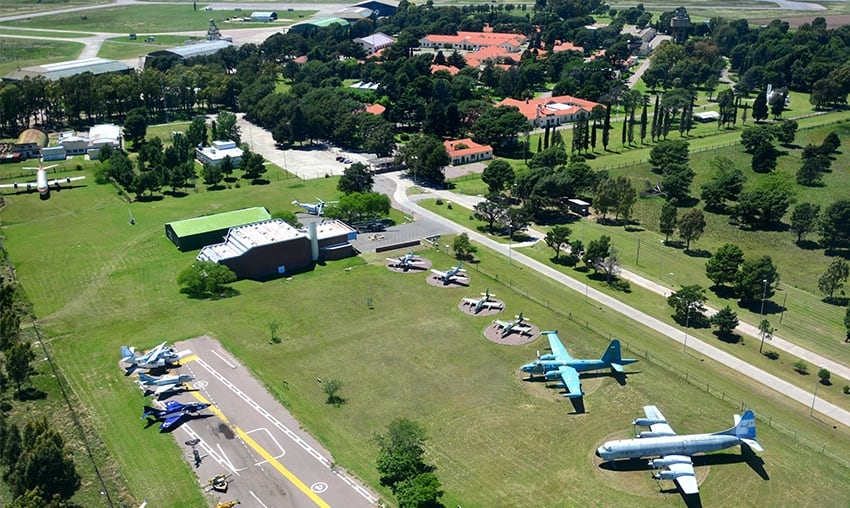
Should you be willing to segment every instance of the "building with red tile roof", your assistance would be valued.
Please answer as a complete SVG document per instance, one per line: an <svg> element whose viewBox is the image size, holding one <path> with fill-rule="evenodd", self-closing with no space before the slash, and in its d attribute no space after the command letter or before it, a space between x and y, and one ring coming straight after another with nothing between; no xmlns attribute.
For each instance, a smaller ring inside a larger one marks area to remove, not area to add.
<svg viewBox="0 0 850 508"><path fill-rule="evenodd" d="M459 73L460 69L456 67L443 65L432 64L430 68L431 75L439 71L445 71L449 73L449 74L453 76Z"/></svg>
<svg viewBox="0 0 850 508"><path fill-rule="evenodd" d="M460 31L455 35L427 35L419 41L421 47L426 48L444 49L449 48L457 50L475 51L483 47L487 47L494 46L501 47L507 51L516 53L521 51L522 47L526 42L526 37L521 34L502 33L490 32L468 32Z"/></svg>
<svg viewBox="0 0 850 508"><path fill-rule="evenodd" d="M589 114L592 108L600 104L590 101L566 95L562 96L523 100L507 98L498 103L495 107L506 106L515 106L526 117L533 127L555 126L575 121L579 113Z"/></svg>
<svg viewBox="0 0 850 508"><path fill-rule="evenodd" d="M474 162L492 159L493 155L493 148L489 145L483 145L476 143L467 137L463 139L444 141L444 145L453 165L459 165Z"/></svg>
<svg viewBox="0 0 850 508"><path fill-rule="evenodd" d="M377 104L372 104L365 108L364 111L378 116L382 115L385 112L386 108L385 106L375 103Z"/></svg>

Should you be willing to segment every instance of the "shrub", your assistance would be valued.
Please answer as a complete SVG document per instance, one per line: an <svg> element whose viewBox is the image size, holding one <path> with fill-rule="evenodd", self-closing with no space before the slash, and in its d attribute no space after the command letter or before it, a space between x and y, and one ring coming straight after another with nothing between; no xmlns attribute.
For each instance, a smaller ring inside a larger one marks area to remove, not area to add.
<svg viewBox="0 0 850 508"><path fill-rule="evenodd" d="M802 360L798 360L793 364L794 370L803 375L808 374L808 367L806 363Z"/></svg>
<svg viewBox="0 0 850 508"><path fill-rule="evenodd" d="M444 203L442 199L441 198L437 198L436 203L439 206L443 205Z"/></svg>
<svg viewBox="0 0 850 508"><path fill-rule="evenodd" d="M780 357L780 353L776 351L768 350L770 351L765 351L763 354L767 357L772 360L776 360Z"/></svg>
<svg viewBox="0 0 850 508"><path fill-rule="evenodd" d="M843 389L843 393L846 394L850 394L850 386L846 385L844 385Z"/></svg>
<svg viewBox="0 0 850 508"><path fill-rule="evenodd" d="M410 140L410 135L406 133L402 133L401 135L400 133L399 139L404 142L406 142Z"/></svg>

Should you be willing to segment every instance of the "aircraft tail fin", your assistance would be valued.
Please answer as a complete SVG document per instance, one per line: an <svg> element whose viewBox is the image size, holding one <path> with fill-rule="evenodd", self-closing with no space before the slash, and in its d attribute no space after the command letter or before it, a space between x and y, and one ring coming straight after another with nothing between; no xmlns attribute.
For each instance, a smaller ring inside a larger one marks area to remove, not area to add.
<svg viewBox="0 0 850 508"><path fill-rule="evenodd" d="M125 346L121 346L121 355L122 359L125 363L129 363L134 357L134 353L133 352L129 347Z"/></svg>
<svg viewBox="0 0 850 508"><path fill-rule="evenodd" d="M606 350L601 359L601 361L609 365L615 372L623 372L623 366L636 362L636 359L623 359L621 353L621 345L618 339L613 339Z"/></svg>
<svg viewBox="0 0 850 508"><path fill-rule="evenodd" d="M139 372L138 377L140 382L148 384L153 382L157 380L156 379L144 373Z"/></svg>
<svg viewBox="0 0 850 508"><path fill-rule="evenodd" d="M141 419L143 419L147 417L153 416L157 414L159 410L149 406L143 406L143 413L141 417Z"/></svg>
<svg viewBox="0 0 850 508"><path fill-rule="evenodd" d="M733 435L756 451L763 451L763 447L758 443L756 433L756 424L754 412L748 409L742 416L734 415L735 426L725 431L716 433L718 434Z"/></svg>

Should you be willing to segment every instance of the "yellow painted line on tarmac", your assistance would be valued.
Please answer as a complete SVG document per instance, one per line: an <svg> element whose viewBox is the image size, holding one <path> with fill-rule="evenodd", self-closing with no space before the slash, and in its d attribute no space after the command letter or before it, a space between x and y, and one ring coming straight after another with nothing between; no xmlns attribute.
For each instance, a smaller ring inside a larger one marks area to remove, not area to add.
<svg viewBox="0 0 850 508"><path fill-rule="evenodd" d="M186 363L192 361L198 360L199 358L195 353L184 358L180 359L180 363Z"/></svg>
<svg viewBox="0 0 850 508"><path fill-rule="evenodd" d="M253 449L271 465L309 498L318 506L322 508L331 508L329 504L327 503L298 478L295 474L290 471L239 427L235 425L231 425L238 436L249 446ZM209 409L224 422L230 424L225 415L214 405L209 405ZM207 399L197 391L192 391L191 393L200 403L210 403Z"/></svg>

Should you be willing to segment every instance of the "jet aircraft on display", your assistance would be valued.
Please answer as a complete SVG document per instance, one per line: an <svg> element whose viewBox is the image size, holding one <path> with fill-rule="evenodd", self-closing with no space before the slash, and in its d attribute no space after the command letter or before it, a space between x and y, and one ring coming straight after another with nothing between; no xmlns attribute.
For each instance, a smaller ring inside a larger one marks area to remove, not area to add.
<svg viewBox="0 0 850 508"><path fill-rule="evenodd" d="M178 363L180 359L180 355L171 348L166 348L166 342L164 342L144 354L137 356L133 348L125 346L121 346L122 363L129 365L128 372L132 371L134 368L153 369L160 368Z"/></svg>
<svg viewBox="0 0 850 508"><path fill-rule="evenodd" d="M622 359L620 342L615 339L611 341L607 349L600 359L575 359L570 356L557 335L557 331L542 332L547 335L552 354L538 355L537 360L524 365L520 368L524 372L543 375L547 380L560 380L568 392L563 396L571 398L580 397L584 395L581 388L579 373L608 368L617 373L623 373L623 366L636 362L636 359Z"/></svg>
<svg viewBox="0 0 850 508"><path fill-rule="evenodd" d="M54 186L58 189L62 183L70 183L74 181L78 181L87 178L84 176L57 178L48 181L48 175L47 170L56 167L56 165L45 166L40 162L38 167L25 167L24 169L36 169L36 181L19 183L5 184L0 185L0 188L5 188L24 189L28 191L34 188L38 191L41 199L49 199L50 186Z"/></svg>
<svg viewBox="0 0 850 508"><path fill-rule="evenodd" d="M297 200L292 201L292 204L303 208L309 214L318 216L322 216L326 205L331 204L337 203L337 201L326 202L316 197L317 201L316 203L307 203L301 202Z"/></svg>
<svg viewBox="0 0 850 508"><path fill-rule="evenodd" d="M459 283L468 283L469 276L465 275L466 270L462 268L462 262L459 262L457 266L450 269L444 272L434 269L430 271L436 275L438 279L442 281L444 285L454 282Z"/></svg>
<svg viewBox="0 0 850 508"><path fill-rule="evenodd" d="M462 301L463 305L472 306L475 314L478 314L481 310L488 309L504 309L504 303L492 299L496 294L489 294L489 288L482 293L480 298L463 298Z"/></svg>
<svg viewBox="0 0 850 508"><path fill-rule="evenodd" d="M185 418L194 415L210 406L210 403L193 402L185 404L170 400L165 403L165 409L158 409L148 406L143 406L143 413L140 419L146 419L161 420L164 422L158 427L162 430L168 430L177 425Z"/></svg>
<svg viewBox="0 0 850 508"><path fill-rule="evenodd" d="M139 373L139 383L141 388L145 391L145 395L150 394L160 397L170 393L186 389L185 383L193 381L194 377L187 375L177 375L154 377L143 373Z"/></svg>
<svg viewBox="0 0 850 508"><path fill-rule="evenodd" d="M631 439L608 441L597 449L596 455L606 460L613 461L624 458L660 457L649 461L649 466L661 471L653 475L656 479L676 481L684 494L694 494L699 493L691 456L695 454L720 450L739 445L746 445L760 453L763 449L756 439L755 417L752 410L747 410L742 416L734 415L734 426L728 430L707 434L677 435L672 429L656 406L644 406L645 418L637 418L632 425L648 426L650 430L639 433L637 438Z"/></svg>
<svg viewBox="0 0 850 508"><path fill-rule="evenodd" d="M405 270L425 268L418 266L418 263L422 263L423 260L413 252L411 252L397 258L385 258L390 262L389 266Z"/></svg>
<svg viewBox="0 0 850 508"><path fill-rule="evenodd" d="M521 335L531 335L532 326L525 324L527 318L524 317L522 311L520 314L516 315L513 321L494 320L493 322L497 328L501 328L502 337L506 337L512 333L517 333Z"/></svg>

